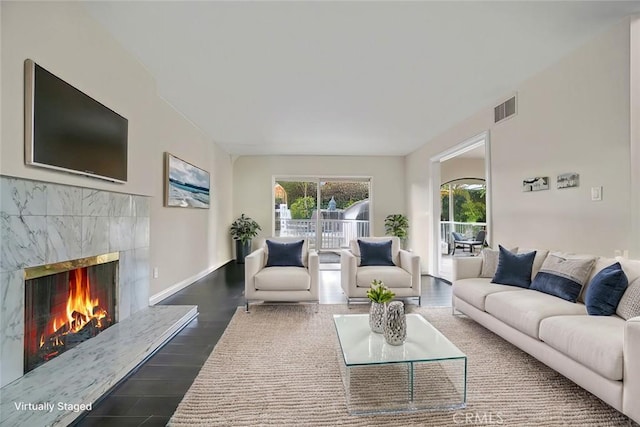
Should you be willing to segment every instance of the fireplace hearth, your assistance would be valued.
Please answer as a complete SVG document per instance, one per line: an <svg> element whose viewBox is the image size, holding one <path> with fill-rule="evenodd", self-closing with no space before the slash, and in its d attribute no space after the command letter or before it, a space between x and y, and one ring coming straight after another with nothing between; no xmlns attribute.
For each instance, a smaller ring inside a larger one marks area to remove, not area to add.
<svg viewBox="0 0 640 427"><path fill-rule="evenodd" d="M118 273L118 253L104 255L33 268L25 270L25 328L24 351L24 374L95 336L116 322L116 301Z"/></svg>

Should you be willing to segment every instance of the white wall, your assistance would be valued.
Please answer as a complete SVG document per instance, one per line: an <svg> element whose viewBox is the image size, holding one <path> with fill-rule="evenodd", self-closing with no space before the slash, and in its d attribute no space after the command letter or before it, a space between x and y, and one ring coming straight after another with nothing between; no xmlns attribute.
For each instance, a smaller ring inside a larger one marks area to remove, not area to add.
<svg viewBox="0 0 640 427"><path fill-rule="evenodd" d="M151 267L159 266L159 279L151 279L151 294L158 294L177 283L222 265L231 257L225 233L231 218L231 157L214 144L198 129L157 95L155 81L143 66L87 15L79 2L1 2L2 67L0 173L4 175L128 193L152 196L150 237L151 241L150 258ZM129 119L129 176L127 184L119 184L37 168L24 166L23 102L23 61L29 58ZM211 172L212 206L210 210L163 208L163 151L168 151Z"/></svg>
<svg viewBox="0 0 640 427"><path fill-rule="evenodd" d="M640 142L640 16L636 16L631 19L630 44L630 59L631 63L630 67L631 105L630 115L631 119L631 148L630 152L631 172L631 210L632 214L631 235L637 238L631 238L630 249L631 253L636 255L640 254L640 235L640 199L640 180Z"/></svg>
<svg viewBox="0 0 640 427"><path fill-rule="evenodd" d="M429 253L431 211L429 191L430 158L463 141L486 130L490 130L493 192L493 245L498 244L553 248L612 256L615 249L631 249L633 240L640 237L632 234L630 200L632 190L630 180L630 100L629 19L626 19L544 71L527 80L518 89L518 115L497 125L492 122L493 106L489 106L441 135L407 157L407 197L413 237L426 236L413 246L422 257ZM522 193L521 179L532 176L550 176L551 190L532 193ZM555 188L555 178L559 173L576 172L580 174L579 188L559 190ZM603 201L595 202L590 201L590 187L603 186Z"/></svg>
<svg viewBox="0 0 640 427"><path fill-rule="evenodd" d="M440 164L441 170L440 169L441 183L447 183L454 180L466 178L470 178L485 179L485 163L484 159L474 158L455 157L445 161Z"/></svg>
<svg viewBox="0 0 640 427"><path fill-rule="evenodd" d="M234 199L233 211L235 217L244 213L256 220L262 226L262 231L258 238L268 237L272 232L272 213L273 209L272 188L272 180L273 176L342 177L356 176L372 178L372 189L373 235L384 236L384 219L387 215L395 213L405 213L404 174L404 161L403 157L337 156L241 156L233 164Z"/></svg>

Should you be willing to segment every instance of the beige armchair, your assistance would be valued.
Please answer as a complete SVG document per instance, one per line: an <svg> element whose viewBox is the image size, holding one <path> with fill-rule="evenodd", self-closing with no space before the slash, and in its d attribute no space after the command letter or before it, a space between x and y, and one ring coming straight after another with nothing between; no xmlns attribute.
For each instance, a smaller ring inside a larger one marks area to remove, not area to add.
<svg viewBox="0 0 640 427"><path fill-rule="evenodd" d="M256 250L245 258L245 289L246 309L248 313L250 302L258 301L281 302L310 302L319 303L319 260L317 252L308 250L308 240L294 237L271 237L266 239L261 248ZM283 246L278 244L287 244L292 245L303 240L299 255L302 266L291 266L287 259L282 263ZM267 241L273 242L271 247L277 249L276 254L281 258L269 257L269 245ZM276 266L268 266L268 261L274 262ZM281 264L289 264L285 267Z"/></svg>
<svg viewBox="0 0 640 427"><path fill-rule="evenodd" d="M387 242L391 239L391 260L393 265L374 265L362 266L360 248L357 240L350 241L350 249L341 251L341 284L350 305L351 299L358 299L367 298L366 293L374 279L380 280L395 293L397 299L410 298L417 298L418 305L421 305L421 285L420 262L419 256L405 250L400 249L400 240L396 237L371 237L358 239L367 242Z"/></svg>

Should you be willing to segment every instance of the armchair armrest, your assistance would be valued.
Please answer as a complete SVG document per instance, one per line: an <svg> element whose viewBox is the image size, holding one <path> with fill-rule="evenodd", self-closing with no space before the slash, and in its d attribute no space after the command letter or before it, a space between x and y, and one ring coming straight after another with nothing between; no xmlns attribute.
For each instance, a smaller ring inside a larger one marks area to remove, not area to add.
<svg viewBox="0 0 640 427"><path fill-rule="evenodd" d="M453 281L469 278L475 278L480 276L482 264L482 257L453 257Z"/></svg>
<svg viewBox="0 0 640 427"><path fill-rule="evenodd" d="M249 295L255 290L255 286L254 277L264 266L265 250L261 247L245 257L245 295Z"/></svg>
<svg viewBox="0 0 640 427"><path fill-rule="evenodd" d="M310 250L308 257L308 269L311 279L310 286L310 290L314 299L319 300L319 256L316 250Z"/></svg>
<svg viewBox="0 0 640 427"><path fill-rule="evenodd" d="M353 294L353 292L349 292L350 287L351 288L355 289L356 285L356 281L357 261L356 257L348 250L343 250L340 252L341 270L341 285L346 295L348 296Z"/></svg>
<svg viewBox="0 0 640 427"><path fill-rule="evenodd" d="M420 260L420 256L406 250L399 250L400 258L400 267L402 268L410 274L412 278L412 287L416 287L419 294L421 291L421 279Z"/></svg>
<svg viewBox="0 0 640 427"><path fill-rule="evenodd" d="M623 413L631 418L636 422L640 422L640 406L637 404L640 398L640 316L627 320L625 324L624 336L623 357L624 368L623 379L624 384L623 389L623 406L622 404Z"/></svg>

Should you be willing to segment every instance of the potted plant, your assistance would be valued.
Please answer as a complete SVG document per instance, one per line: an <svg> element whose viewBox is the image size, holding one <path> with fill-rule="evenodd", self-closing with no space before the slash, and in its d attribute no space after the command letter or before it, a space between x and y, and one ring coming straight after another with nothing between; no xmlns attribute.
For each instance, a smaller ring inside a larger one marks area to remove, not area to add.
<svg viewBox="0 0 640 427"><path fill-rule="evenodd" d="M370 288L367 292L367 296L371 301L371 306L369 316L369 323L372 331L378 333L383 333L384 318L385 312L385 305L395 297L395 293L385 286L381 280L373 280Z"/></svg>
<svg viewBox="0 0 640 427"><path fill-rule="evenodd" d="M408 220L406 216L402 214L389 214L385 219L385 234L388 235L395 236L399 238L403 246L408 236L408 232L409 224Z"/></svg>
<svg viewBox="0 0 640 427"><path fill-rule="evenodd" d="M232 237L236 242L236 263L244 263L244 258L251 252L251 241L253 237L257 236L258 232L261 228L259 224L251 218L246 216L244 213L233 222L230 228L230 233Z"/></svg>

